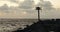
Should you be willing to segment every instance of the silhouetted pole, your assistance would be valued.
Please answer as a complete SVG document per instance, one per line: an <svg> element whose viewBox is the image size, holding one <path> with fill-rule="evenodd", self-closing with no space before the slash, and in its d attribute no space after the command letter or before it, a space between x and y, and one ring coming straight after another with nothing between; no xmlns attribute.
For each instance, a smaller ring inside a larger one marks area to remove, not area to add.
<svg viewBox="0 0 60 32"><path fill-rule="evenodd" d="M38 15L38 21L40 21L40 11L39 10L41 10L41 8L40 7L36 7L36 10L38 10Z"/></svg>

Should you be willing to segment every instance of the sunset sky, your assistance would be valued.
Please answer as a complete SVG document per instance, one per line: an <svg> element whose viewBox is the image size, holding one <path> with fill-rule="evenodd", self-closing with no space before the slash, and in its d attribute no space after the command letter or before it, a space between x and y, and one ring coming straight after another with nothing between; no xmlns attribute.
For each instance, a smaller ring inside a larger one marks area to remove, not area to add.
<svg viewBox="0 0 60 32"><path fill-rule="evenodd" d="M41 19L50 19L55 18L53 19L60 18L60 0L0 0L0 18L35 18L33 19L37 18L37 10L36 12L35 7L39 6L43 9L40 11L40 15Z"/></svg>

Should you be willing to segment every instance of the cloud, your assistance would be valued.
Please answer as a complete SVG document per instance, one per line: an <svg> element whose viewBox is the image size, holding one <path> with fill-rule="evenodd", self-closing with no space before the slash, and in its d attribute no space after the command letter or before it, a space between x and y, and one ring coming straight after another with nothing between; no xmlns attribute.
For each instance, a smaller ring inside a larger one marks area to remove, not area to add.
<svg viewBox="0 0 60 32"><path fill-rule="evenodd" d="M19 4L23 2L25 0L6 0L12 3Z"/></svg>
<svg viewBox="0 0 60 32"><path fill-rule="evenodd" d="M0 7L0 11L7 12L8 12L9 8L7 4L4 4L4 5Z"/></svg>
<svg viewBox="0 0 60 32"><path fill-rule="evenodd" d="M55 9L50 1L46 1L42 0L44 1L39 0L41 1L35 6L40 6L42 8L42 12L39 13L41 13L40 16L41 18L50 19L54 18L54 19L59 17L56 17L60 15L56 15L59 13L55 13L59 11L56 10L56 7Z"/></svg>
<svg viewBox="0 0 60 32"><path fill-rule="evenodd" d="M14 3L18 3L18 0L7 0Z"/></svg>
<svg viewBox="0 0 60 32"><path fill-rule="evenodd" d="M34 19L35 18L33 14L34 14L34 10L32 9L34 5L34 2L30 0L25 0L22 4L18 4L21 5L19 7L15 7L11 6L9 8L7 4L4 4L4 5L0 7L0 12L2 12L3 12L3 16L1 17L8 17L6 18L10 17L8 18L12 17L15 18L13 17L17 17L18 19L18 17L27 18L32 18L32 15ZM9 1L16 2L16 0L15 0L11 0ZM23 13L26 12L26 14ZM1 16L1 15L0 14L0 16ZM1 13L1 14L2 14L2 13Z"/></svg>
<svg viewBox="0 0 60 32"><path fill-rule="evenodd" d="M42 10L46 9L44 10L50 10L55 9L51 6L53 6L51 2L50 1L46 1L40 0L40 2L35 6L40 6L40 7L44 9Z"/></svg>
<svg viewBox="0 0 60 32"><path fill-rule="evenodd" d="M30 9L34 7L34 1L32 0L25 0L24 2L20 4L19 8L26 9Z"/></svg>
<svg viewBox="0 0 60 32"><path fill-rule="evenodd" d="M2 14L4 15L0 17L4 17L9 18L7 17L11 18L15 18L13 17L18 18L37 18L37 10L36 12L35 7L40 6L42 8L42 12L41 10L40 13L41 18L47 18L45 19L50 18L48 19L53 18L58 18L59 16L58 17L59 13L57 10L55 10L55 9L50 1L39 0L41 1L36 5L35 4L33 0L23 0L25 1L18 5L20 6L17 7L12 7L14 6L8 7L7 3L6 5L5 3L4 5L0 7L0 12L3 12L1 13L0 14ZM9 1L15 2L18 0L11 0ZM58 13L56 13L57 11ZM57 16L56 17L56 15L57 15Z"/></svg>

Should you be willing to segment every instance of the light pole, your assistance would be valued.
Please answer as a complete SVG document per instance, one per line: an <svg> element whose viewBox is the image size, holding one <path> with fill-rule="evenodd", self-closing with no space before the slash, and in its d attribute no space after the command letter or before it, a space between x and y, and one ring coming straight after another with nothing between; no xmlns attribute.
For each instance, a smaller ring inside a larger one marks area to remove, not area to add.
<svg viewBox="0 0 60 32"><path fill-rule="evenodd" d="M38 15L38 21L40 21L40 11L39 10L41 10L41 8L40 7L36 7L36 10L38 10Z"/></svg>

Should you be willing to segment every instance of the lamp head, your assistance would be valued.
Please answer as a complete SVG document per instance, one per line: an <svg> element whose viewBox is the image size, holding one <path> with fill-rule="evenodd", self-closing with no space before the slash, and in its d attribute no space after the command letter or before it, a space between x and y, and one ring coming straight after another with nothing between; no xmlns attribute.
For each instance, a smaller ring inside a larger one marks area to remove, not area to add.
<svg viewBox="0 0 60 32"><path fill-rule="evenodd" d="M36 7L36 10L41 10L41 8L40 7Z"/></svg>

